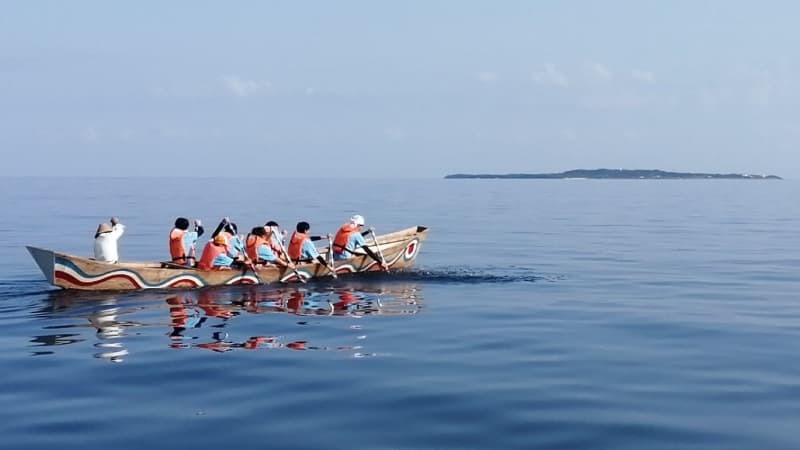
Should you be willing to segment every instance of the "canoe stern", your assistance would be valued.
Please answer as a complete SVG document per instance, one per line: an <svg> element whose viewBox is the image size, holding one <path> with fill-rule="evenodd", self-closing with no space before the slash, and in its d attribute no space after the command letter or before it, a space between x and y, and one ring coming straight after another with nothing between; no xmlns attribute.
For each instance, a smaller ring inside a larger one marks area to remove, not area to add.
<svg viewBox="0 0 800 450"><path fill-rule="evenodd" d="M55 284L54 275L55 254L51 251L31 246L26 246L27 249L44 275L47 280L50 284Z"/></svg>

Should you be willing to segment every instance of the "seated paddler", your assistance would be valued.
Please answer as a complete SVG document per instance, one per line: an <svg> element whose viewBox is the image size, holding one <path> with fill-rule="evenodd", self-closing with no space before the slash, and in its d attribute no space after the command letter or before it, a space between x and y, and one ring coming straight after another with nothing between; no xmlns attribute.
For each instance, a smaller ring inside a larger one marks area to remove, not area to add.
<svg viewBox="0 0 800 450"><path fill-rule="evenodd" d="M199 262L197 267L202 270L210 270L215 269L222 270L229 269L238 263L240 264L244 262L244 258L240 257L234 258L229 255L228 247L226 239L222 234L218 234L205 245Z"/></svg>
<svg viewBox="0 0 800 450"><path fill-rule="evenodd" d="M114 263L118 262L118 242L125 230L125 226L121 223L117 217L111 217L111 224L103 223L98 226L95 236L94 245L94 259L105 262Z"/></svg>
<svg viewBox="0 0 800 450"><path fill-rule="evenodd" d="M268 235L269 243L273 251L277 256L282 254L281 246L285 244L285 239L288 234L286 230L281 230L279 225L277 222L270 220L264 226Z"/></svg>
<svg viewBox="0 0 800 450"><path fill-rule="evenodd" d="M172 263L192 267L196 265L196 243L198 239L204 232L200 219L194 220L194 231L189 231L190 221L184 217L180 217L175 220L174 228L171 231L169 237L169 244Z"/></svg>
<svg viewBox="0 0 800 450"><path fill-rule="evenodd" d="M224 217L212 234L212 239L218 235L221 235L225 238L228 249L228 255L232 258L240 257L244 258L245 254L245 245L242 239L238 235L238 229L235 223L232 223L228 217Z"/></svg>
<svg viewBox="0 0 800 450"><path fill-rule="evenodd" d="M270 238L269 233L265 227L254 227L246 239L246 253L248 257L253 263L262 265L275 264L284 267L294 268L294 264L288 263L285 259L275 252L270 243Z"/></svg>
<svg viewBox="0 0 800 450"><path fill-rule="evenodd" d="M369 256L380 264L382 269L387 270L388 266L379 256L368 247L364 238L366 236L373 231L371 227L363 231L365 221L364 217L360 215L353 215L338 231L334 239L333 246L333 255L335 260L340 260L349 258L354 256L354 252L360 249Z"/></svg>
<svg viewBox="0 0 800 450"><path fill-rule="evenodd" d="M306 263L316 261L323 265L327 265L326 261L318 252L313 242L324 239L328 239L331 235L313 236L309 236L310 226L308 222L302 221L297 223L296 230L291 237L288 249L288 253L293 262L299 262Z"/></svg>

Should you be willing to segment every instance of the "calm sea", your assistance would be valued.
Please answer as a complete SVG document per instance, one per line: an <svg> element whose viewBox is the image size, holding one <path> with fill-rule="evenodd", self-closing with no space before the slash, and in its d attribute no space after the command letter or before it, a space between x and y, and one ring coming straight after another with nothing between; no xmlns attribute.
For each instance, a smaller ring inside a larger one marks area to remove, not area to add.
<svg viewBox="0 0 800 450"><path fill-rule="evenodd" d="M274 448L800 448L800 181L683 181L358 179L348 180L221 180L0 178L0 368L0 447L9 449ZM47 285L23 245L30 244L88 256L97 224L115 214L129 227L121 242L121 258L132 260L166 259L167 235L176 216L201 217L209 230L228 215L244 229L275 219L288 229L300 220L310 221L314 233L332 232L353 213L361 213L380 234L420 224L431 228L414 271L308 284L225 288L194 291L92 294L57 291ZM350 307L328 316L327 304L356 299Z"/></svg>

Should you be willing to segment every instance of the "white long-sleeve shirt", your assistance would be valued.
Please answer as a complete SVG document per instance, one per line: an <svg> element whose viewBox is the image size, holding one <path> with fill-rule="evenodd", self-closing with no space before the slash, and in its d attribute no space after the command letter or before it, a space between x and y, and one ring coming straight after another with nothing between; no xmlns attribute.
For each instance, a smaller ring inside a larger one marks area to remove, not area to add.
<svg viewBox="0 0 800 450"><path fill-rule="evenodd" d="M94 259L106 262L117 262L119 258L118 253L118 246L117 242L124 232L125 228L124 224L117 224L112 227L112 231L100 234L95 240L94 245Z"/></svg>

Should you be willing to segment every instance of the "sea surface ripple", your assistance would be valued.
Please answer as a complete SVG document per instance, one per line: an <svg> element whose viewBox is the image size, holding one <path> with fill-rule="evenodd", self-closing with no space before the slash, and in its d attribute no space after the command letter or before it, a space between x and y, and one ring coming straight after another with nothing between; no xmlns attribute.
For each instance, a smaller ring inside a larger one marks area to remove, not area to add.
<svg viewBox="0 0 800 450"><path fill-rule="evenodd" d="M194 180L140 179L0 178L0 207L11 213L0 218L0 343L3 374L0 381L0 428L4 448L34 449L247 448L800 448L800 408L800 238L800 183L795 181L509 180L325 180L325 193L300 187L318 182L267 183L254 179L217 180L228 189L197 196ZM159 260L167 250L167 234L176 214L202 218L209 229L223 216L231 216L244 229L274 218L286 229L301 219L312 223L312 233L331 232L352 213L360 213L380 233L422 224L431 228L414 270L310 283L168 291L91 293L59 291L49 287L25 250L29 244L87 256L96 224L116 214L129 226L120 244L123 259ZM246 194L266 191L262 207Z"/></svg>

